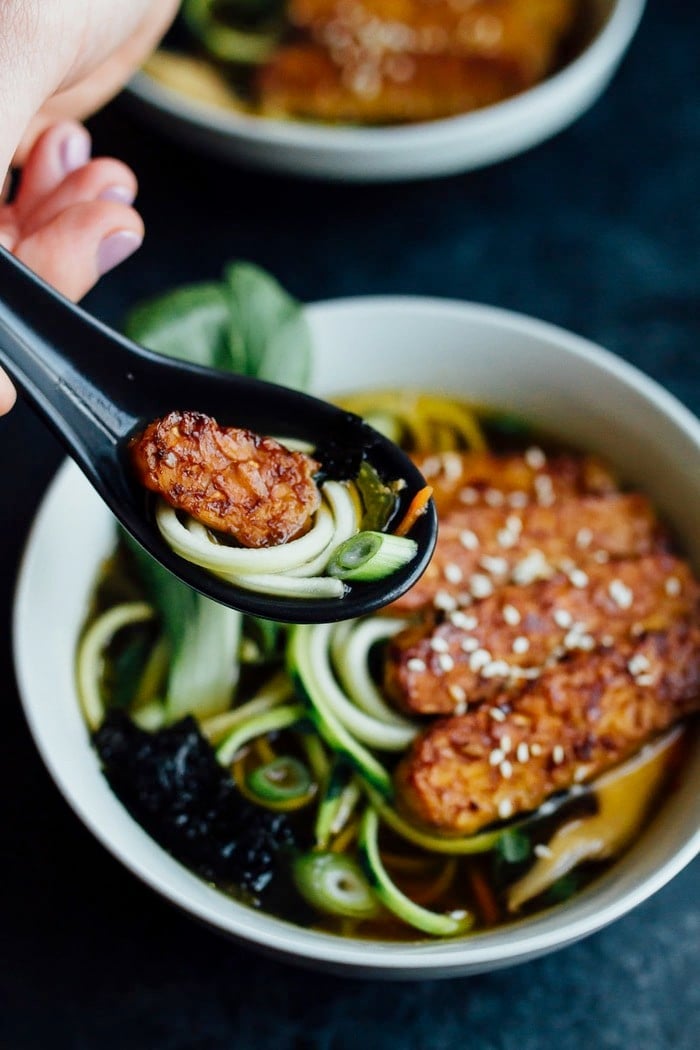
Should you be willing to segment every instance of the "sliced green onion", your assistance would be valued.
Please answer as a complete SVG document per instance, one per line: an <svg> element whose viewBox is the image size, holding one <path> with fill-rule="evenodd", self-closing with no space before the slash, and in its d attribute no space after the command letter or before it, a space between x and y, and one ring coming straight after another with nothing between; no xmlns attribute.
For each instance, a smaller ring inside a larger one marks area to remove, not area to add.
<svg viewBox="0 0 700 1050"><path fill-rule="evenodd" d="M384 533L367 531L360 533L346 541L337 548L328 564L327 571L329 575L343 580L370 581L382 579L390 575L407 564L414 558L417 551L417 543L413 540Z"/></svg>
<svg viewBox="0 0 700 1050"><path fill-rule="evenodd" d="M273 761L259 767L250 773L246 779L247 786L251 792L265 802L283 802L300 799L311 794L314 786L308 769L303 763L291 756L281 756Z"/></svg>
<svg viewBox="0 0 700 1050"><path fill-rule="evenodd" d="M380 858L378 843L379 818L377 813L372 807L368 807L361 822L359 836L360 861L374 892L386 908L409 925L433 936L453 936L469 932L475 919L468 911L439 914L418 905L397 888L387 873Z"/></svg>
<svg viewBox="0 0 700 1050"><path fill-rule="evenodd" d="M306 714L305 708L300 704L277 707L245 722L233 730L218 747L216 753L217 760L223 765L229 765L240 750L253 739L264 734L288 728L304 718Z"/></svg>
<svg viewBox="0 0 700 1050"><path fill-rule="evenodd" d="M380 911L379 905L360 867L352 858L342 854L326 853L310 853L299 857L293 862L292 873L296 887L308 903L327 914L356 919L374 918Z"/></svg>
<svg viewBox="0 0 700 1050"><path fill-rule="evenodd" d="M78 649L76 666L78 693L88 726L93 731L99 728L105 716L105 707L100 688L100 679L102 671L104 653L114 637L123 627L154 619L154 609L145 602L134 602L119 605L110 609L93 622L83 636Z"/></svg>

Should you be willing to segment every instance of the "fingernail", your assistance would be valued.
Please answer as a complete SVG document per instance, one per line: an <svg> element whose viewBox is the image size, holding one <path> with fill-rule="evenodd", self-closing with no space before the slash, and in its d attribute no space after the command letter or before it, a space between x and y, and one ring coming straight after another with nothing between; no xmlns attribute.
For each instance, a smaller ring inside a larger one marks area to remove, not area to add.
<svg viewBox="0 0 700 1050"><path fill-rule="evenodd" d="M91 143L88 135L77 131L72 131L62 141L59 148L60 161L64 174L68 174L82 167L89 161L91 152Z"/></svg>
<svg viewBox="0 0 700 1050"><path fill-rule="evenodd" d="M131 205L135 199L135 193L131 188L119 185L115 185L107 188L98 195L99 200L109 201Z"/></svg>
<svg viewBox="0 0 700 1050"><path fill-rule="evenodd" d="M142 243L142 238L137 233L125 230L113 233L106 237L101 243L98 250L97 259L98 272L100 277L114 268L135 252Z"/></svg>

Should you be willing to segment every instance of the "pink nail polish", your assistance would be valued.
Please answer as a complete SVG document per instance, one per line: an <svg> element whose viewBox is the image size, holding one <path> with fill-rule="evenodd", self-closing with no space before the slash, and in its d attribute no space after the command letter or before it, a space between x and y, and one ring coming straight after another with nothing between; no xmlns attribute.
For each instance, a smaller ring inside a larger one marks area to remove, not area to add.
<svg viewBox="0 0 700 1050"><path fill-rule="evenodd" d="M88 134L76 131L72 131L64 138L59 147L59 156L61 167L66 175L82 167L89 161L91 152L91 143Z"/></svg>
<svg viewBox="0 0 700 1050"><path fill-rule="evenodd" d="M118 231L107 236L100 244L97 255L97 265L99 276L103 275L118 265L135 252L141 245L142 239L138 234L131 231Z"/></svg>
<svg viewBox="0 0 700 1050"><path fill-rule="evenodd" d="M104 189L98 196L98 200L110 201L129 205L133 204L135 198L135 194L129 187L116 185Z"/></svg>

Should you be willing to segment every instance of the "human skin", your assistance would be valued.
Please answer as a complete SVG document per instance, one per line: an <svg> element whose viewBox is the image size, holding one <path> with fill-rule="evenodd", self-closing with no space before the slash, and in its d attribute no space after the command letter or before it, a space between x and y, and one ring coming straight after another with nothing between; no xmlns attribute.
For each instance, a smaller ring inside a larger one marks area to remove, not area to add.
<svg viewBox="0 0 700 1050"><path fill-rule="evenodd" d="M78 123L112 97L155 46L176 12L177 0L61 0L0 0L0 186L12 165L22 169L17 192L9 203L0 196L0 243L70 299L80 299L102 275L138 249L143 237L143 222L132 206L137 190L136 178L127 166L111 158L90 159L91 145L87 131ZM8 378L0 370L0 415L12 406L16 394Z"/></svg>

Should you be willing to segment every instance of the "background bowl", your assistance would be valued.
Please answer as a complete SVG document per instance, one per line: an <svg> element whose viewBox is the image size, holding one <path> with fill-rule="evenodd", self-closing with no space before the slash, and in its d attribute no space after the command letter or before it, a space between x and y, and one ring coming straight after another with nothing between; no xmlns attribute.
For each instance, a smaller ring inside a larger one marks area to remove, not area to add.
<svg viewBox="0 0 700 1050"><path fill-rule="evenodd" d="M74 682L74 650L94 579L115 538L111 517L76 467L64 465L45 499L29 541L19 581L14 620L15 658L20 692L33 737L59 788L88 827L127 867L171 901L217 929L289 959L322 965L326 969L387 977L440 976L481 972L529 959L568 944L616 919L661 887L700 851L700 747L691 756L682 782L632 849L605 875L566 904L505 928L459 940L396 945L348 940L306 930L246 908L208 886L161 850L124 810L101 775L80 713ZM644 489L676 527L697 568L700 563L700 423L678 401L631 366L567 332L515 314L481 306L408 298L341 300L308 308L315 344L315 391L322 394L402 384L442 391L514 411L580 445L604 455L618 468L623 479ZM77 871L75 876L90 885L90 873Z"/></svg>
<svg viewBox="0 0 700 1050"><path fill-rule="evenodd" d="M354 181L396 180L448 174L475 169L509 157L538 144L570 124L590 106L606 87L636 31L646 0L589 0L593 17L589 45L560 71L517 97L469 114L403 127L369 128L336 127L246 116L194 101L164 86L142 72L133 79L128 90L140 109L176 138L207 149L227 159L296 175Z"/></svg>

